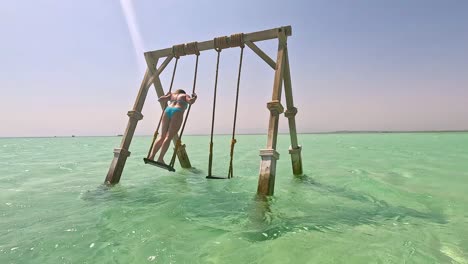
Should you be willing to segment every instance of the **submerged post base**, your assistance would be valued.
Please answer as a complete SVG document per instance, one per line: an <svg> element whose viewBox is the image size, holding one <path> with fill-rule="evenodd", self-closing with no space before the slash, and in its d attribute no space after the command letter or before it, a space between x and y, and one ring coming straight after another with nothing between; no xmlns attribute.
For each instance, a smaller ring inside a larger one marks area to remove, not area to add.
<svg viewBox="0 0 468 264"><path fill-rule="evenodd" d="M121 148L118 148L114 149L114 157L105 180L105 184L117 184L120 180L123 169L125 165L126 160L130 155L132 153L125 149Z"/></svg>
<svg viewBox="0 0 468 264"><path fill-rule="evenodd" d="M273 195L274 191L275 178L276 170L276 163L279 158L279 154L276 150L272 149L262 149L260 151L261 161L260 168L258 185L257 194L262 195Z"/></svg>
<svg viewBox="0 0 468 264"><path fill-rule="evenodd" d="M302 146L300 145L296 148L289 147L289 153L291 156L291 157L293 172L294 175L301 175L303 174L302 161L301 154Z"/></svg>

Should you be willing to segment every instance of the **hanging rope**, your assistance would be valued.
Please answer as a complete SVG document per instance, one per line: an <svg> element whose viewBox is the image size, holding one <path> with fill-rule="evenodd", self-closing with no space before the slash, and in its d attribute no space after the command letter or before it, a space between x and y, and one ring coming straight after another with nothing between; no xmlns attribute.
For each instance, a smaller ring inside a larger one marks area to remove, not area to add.
<svg viewBox="0 0 468 264"><path fill-rule="evenodd" d="M237 34L232 36L231 37L231 45L236 44L234 45L240 46L241 50L240 57L238 74L237 85L235 104L234 116L232 134L231 144L230 151L230 158L228 175L228 179L233 177L233 166L234 148L237 141L235 138L236 125L237 115L238 106L239 90L240 85L241 73L243 58L244 45L243 38L243 34ZM234 39L234 44L233 42Z"/></svg>
<svg viewBox="0 0 468 264"><path fill-rule="evenodd" d="M159 133L160 126L162 122L162 120L167 104L166 104L162 112L159 120L158 125L155 131L150 148L148 152L147 158L149 159L151 154L152 149L155 142ZM176 46L173 46L173 52L174 56L176 59L173 70L170 86L168 93L171 93L175 76L176 71L179 58L180 58L180 53L176 53Z"/></svg>
<svg viewBox="0 0 468 264"><path fill-rule="evenodd" d="M197 42L194 42L186 44L186 48L187 54L196 54L196 59L194 76L192 92L192 96L195 93L197 77L198 65L199 58L200 52L199 53ZM175 146L174 152L171 159L170 164L171 167L174 167L174 165L177 153L179 149L182 144L181 141L185 127L191 108L191 104L189 104L187 111L179 136Z"/></svg>
<svg viewBox="0 0 468 264"><path fill-rule="evenodd" d="M211 128L210 139L209 154L209 158L208 177L212 177L212 170L213 148L213 142L214 122L215 118L216 102L217 87L219 67L220 55L221 52L223 47L228 47L227 41L227 37L221 37L219 38L215 38L214 41L214 47L217 52L217 60L216 69L215 80L214 93L213 104L212 115Z"/></svg>

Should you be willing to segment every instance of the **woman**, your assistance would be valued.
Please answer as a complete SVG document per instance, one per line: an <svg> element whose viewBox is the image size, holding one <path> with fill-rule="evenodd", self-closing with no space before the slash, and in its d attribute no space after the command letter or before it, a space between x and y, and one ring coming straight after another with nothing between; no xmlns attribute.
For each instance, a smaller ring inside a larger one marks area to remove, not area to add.
<svg viewBox="0 0 468 264"><path fill-rule="evenodd" d="M162 119L162 125L160 137L156 141L150 154L149 159L154 160L156 153L160 150L159 158L156 161L160 163L165 164L163 159L165 154L166 153L171 141L178 131L183 121L183 115L185 110L189 104L193 104L197 100L197 95L194 93L192 97L186 94L184 90L179 89L172 93L168 93L167 95L161 96L157 101L165 103L170 102L165 109Z"/></svg>

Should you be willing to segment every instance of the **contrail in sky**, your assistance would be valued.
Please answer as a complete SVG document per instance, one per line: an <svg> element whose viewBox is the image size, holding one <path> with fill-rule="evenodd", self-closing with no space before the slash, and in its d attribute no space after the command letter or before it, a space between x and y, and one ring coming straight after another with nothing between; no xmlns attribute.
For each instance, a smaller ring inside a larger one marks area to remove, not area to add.
<svg viewBox="0 0 468 264"><path fill-rule="evenodd" d="M120 0L121 7L129 30L130 35L134 48L137 60L138 68L141 74L145 73L146 68L146 64L143 53L144 53L144 48L142 38L137 23L135 14L132 3L132 0Z"/></svg>

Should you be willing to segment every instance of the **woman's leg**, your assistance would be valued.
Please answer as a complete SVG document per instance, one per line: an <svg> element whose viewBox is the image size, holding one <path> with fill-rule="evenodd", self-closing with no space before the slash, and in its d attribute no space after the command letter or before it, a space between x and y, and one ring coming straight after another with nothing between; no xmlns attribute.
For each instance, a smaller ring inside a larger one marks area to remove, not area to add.
<svg viewBox="0 0 468 264"><path fill-rule="evenodd" d="M154 160L154 158L156 154L159 150L160 149L163 142L166 137L168 131L170 120L167 116L165 112L162 118L161 131L161 133L158 139L156 140L150 155L149 158L149 159Z"/></svg>
<svg viewBox="0 0 468 264"><path fill-rule="evenodd" d="M171 141L178 131L182 123L183 119L183 111L178 111L173 114L173 115L167 131L166 137L165 137L161 147L161 151L159 157L157 161L163 163L164 163L163 159L165 154L167 151Z"/></svg>

